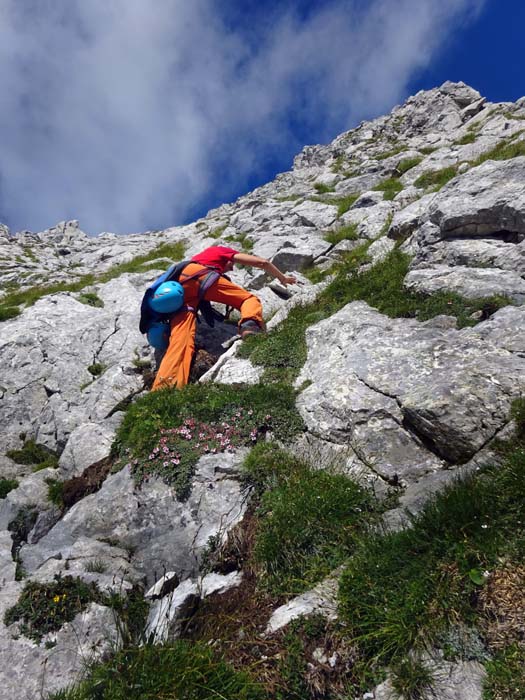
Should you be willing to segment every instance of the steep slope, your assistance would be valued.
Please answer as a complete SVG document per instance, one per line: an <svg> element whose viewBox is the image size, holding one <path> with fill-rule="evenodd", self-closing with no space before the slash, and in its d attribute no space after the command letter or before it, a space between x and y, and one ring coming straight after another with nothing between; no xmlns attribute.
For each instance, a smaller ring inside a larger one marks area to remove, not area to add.
<svg viewBox="0 0 525 700"><path fill-rule="evenodd" d="M388 115L360 125L325 146L308 146L295 158L293 170L190 225L129 236L87 236L71 221L39 234L0 231L3 322L0 327L0 413L4 450L0 457L0 475L9 491L0 502L2 610L14 604L23 589L11 551L31 582L50 583L56 574L75 576L122 595L144 582L149 588L170 571L152 597L161 599L149 623L168 618L161 636L179 631L180 604L240 582L220 577L200 586L196 581L211 541L222 543L247 512L247 493L238 472L246 450L207 455L198 461L185 501L156 472L139 487L135 478L139 459L121 426L129 403L168 413L148 402L146 368L154 366L151 352L137 328L138 306L147 282L166 267L171 255L189 257L210 244L225 243L272 259L281 269L297 272L303 285L285 290L255 271L236 271L232 278L261 297L269 323L269 337L225 349L236 329L227 325L213 333L201 327L198 343L220 359L200 380L230 385L231 403L254 400L249 388L277 384L283 402L293 385L304 430L295 440L279 433L277 394L266 411L274 416L274 436L324 465L337 460L343 472L369 485L380 498L395 488L399 502L383 518L395 529L420 510L428 495L456 477L500 460L494 442L511 434L510 410L525 389L525 102L490 104L465 84L448 84L416 95ZM82 649L91 647L101 655L116 636L106 599L100 598L46 641L57 644L51 651L2 624L0 643L2 659L24 658L24 676L3 672L2 684L18 697L35 697L36 689L56 690L75 678L82 660L71 639L80 633ZM65 509L49 502L49 486L58 482L79 488ZM324 593L299 602L287 619L326 604ZM476 670L472 697L479 697L481 670ZM35 461L46 467L46 454L58 462L33 473ZM111 448L119 429L118 460ZM188 417L176 401L168 409Z"/></svg>

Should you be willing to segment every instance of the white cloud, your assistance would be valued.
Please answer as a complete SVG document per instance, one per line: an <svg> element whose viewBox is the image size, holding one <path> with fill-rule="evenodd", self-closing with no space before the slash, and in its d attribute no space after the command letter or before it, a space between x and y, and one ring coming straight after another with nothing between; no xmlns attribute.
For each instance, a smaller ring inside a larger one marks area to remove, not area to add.
<svg viewBox="0 0 525 700"><path fill-rule="evenodd" d="M175 224L186 218L199 202L245 190L245 180L266 158L296 151L302 144L296 125L319 141L328 139L367 115L385 111L405 96L407 84L415 72L428 65L450 37L481 11L484 0L341 0L325 3L302 20L294 10L292 0L260 26L233 32L227 29L212 0L72 0L3 0L0 9L0 217L17 229L41 230L64 218L79 218L85 230L126 232Z"/></svg>

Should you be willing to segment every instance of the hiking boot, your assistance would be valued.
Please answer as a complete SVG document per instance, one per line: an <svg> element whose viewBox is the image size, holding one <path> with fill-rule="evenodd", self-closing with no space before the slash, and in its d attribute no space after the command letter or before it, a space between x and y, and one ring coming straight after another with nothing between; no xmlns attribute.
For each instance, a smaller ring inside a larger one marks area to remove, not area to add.
<svg viewBox="0 0 525 700"><path fill-rule="evenodd" d="M255 321L250 319L242 323L239 328L239 333L243 341L247 337L251 335L255 335L263 332L260 326Z"/></svg>

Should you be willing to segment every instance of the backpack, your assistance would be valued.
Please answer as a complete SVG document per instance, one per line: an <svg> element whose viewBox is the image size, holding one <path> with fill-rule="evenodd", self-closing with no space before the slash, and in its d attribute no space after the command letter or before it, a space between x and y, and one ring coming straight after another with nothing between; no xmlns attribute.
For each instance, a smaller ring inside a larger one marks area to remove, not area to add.
<svg viewBox="0 0 525 700"><path fill-rule="evenodd" d="M222 275L216 269L207 267L190 276L181 283L179 281L180 276L184 269L191 261L182 261L171 266L147 288L141 303L139 329L142 334L147 334L149 344L156 349L165 350L168 346L170 330L169 322L174 313L159 313L152 308L151 301L159 287L166 282L179 282L183 288L184 283L192 279L203 278L199 285L198 304L195 312L199 311L208 325L213 327L216 320L224 320L225 316L214 309L208 301L204 300L204 295L211 285ZM178 310L188 308L182 304Z"/></svg>

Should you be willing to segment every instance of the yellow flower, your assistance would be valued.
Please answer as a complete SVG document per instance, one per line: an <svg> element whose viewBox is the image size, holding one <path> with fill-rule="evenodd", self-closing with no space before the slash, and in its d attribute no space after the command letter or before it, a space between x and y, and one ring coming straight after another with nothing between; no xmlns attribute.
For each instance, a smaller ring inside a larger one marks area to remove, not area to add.
<svg viewBox="0 0 525 700"><path fill-rule="evenodd" d="M58 603L60 601L60 597L59 595L55 595L53 598L53 602Z"/></svg>

